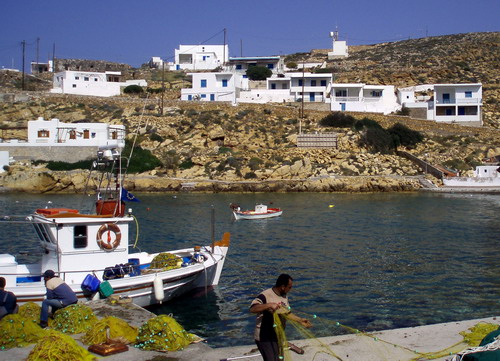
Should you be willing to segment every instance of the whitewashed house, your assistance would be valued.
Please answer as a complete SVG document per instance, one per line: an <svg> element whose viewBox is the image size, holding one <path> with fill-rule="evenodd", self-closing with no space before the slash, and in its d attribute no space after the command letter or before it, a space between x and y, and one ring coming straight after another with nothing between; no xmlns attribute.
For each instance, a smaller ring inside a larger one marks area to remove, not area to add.
<svg viewBox="0 0 500 361"><path fill-rule="evenodd" d="M122 88L131 85L147 86L147 82L144 80L128 80L124 82L122 80L121 72L107 71L105 73L76 71L65 71L54 74L53 86L51 93L97 96L107 97L120 95Z"/></svg>
<svg viewBox="0 0 500 361"><path fill-rule="evenodd" d="M227 72L219 72L217 73L211 72L209 73L193 73L187 74L192 77L192 88L181 88L181 100L185 100L190 101L194 100L205 101L221 101L236 102L237 94L241 86L241 75Z"/></svg>
<svg viewBox="0 0 500 361"><path fill-rule="evenodd" d="M478 126L482 126L482 84L478 83L470 84L443 84L423 85L412 87L398 89L398 100L401 105L409 109L412 117L449 123L455 123L465 125Z"/></svg>
<svg viewBox="0 0 500 361"><path fill-rule="evenodd" d="M303 98L305 102L321 102L325 103L329 102L329 94L330 84L332 81L332 73L325 73L291 72L284 75L290 78L290 93L294 101L299 101ZM271 87L272 83L270 83Z"/></svg>
<svg viewBox="0 0 500 361"><path fill-rule="evenodd" d="M482 107L482 84L434 84L434 101L431 107L433 118L436 122L457 123L482 126L482 117L481 113Z"/></svg>
<svg viewBox="0 0 500 361"><path fill-rule="evenodd" d="M330 32L330 36L332 39L332 51L328 53L328 59L331 60L340 58L344 58L348 57L348 49L347 42L345 41L339 41L338 39L339 35L337 30L333 32Z"/></svg>
<svg viewBox="0 0 500 361"><path fill-rule="evenodd" d="M231 72L240 73L246 76L246 71L253 66L258 66L265 67L271 70L274 75L283 73L285 68L283 60L280 56L269 56L265 57L230 57L228 62L225 67L225 70Z"/></svg>
<svg viewBox="0 0 500 361"><path fill-rule="evenodd" d="M228 45L180 45L179 49L175 49L175 56L174 67L169 70L212 70L222 66L229 60L229 52Z"/></svg>
<svg viewBox="0 0 500 361"><path fill-rule="evenodd" d="M343 83L333 83L331 86L331 111L371 112L387 114L400 109L395 92L394 86L382 85L370 85L359 83L355 84Z"/></svg>

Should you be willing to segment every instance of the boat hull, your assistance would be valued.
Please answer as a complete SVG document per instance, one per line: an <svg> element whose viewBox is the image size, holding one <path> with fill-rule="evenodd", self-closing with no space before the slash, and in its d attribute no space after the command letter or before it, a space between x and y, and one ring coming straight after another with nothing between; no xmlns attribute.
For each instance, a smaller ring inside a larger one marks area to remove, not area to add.
<svg viewBox="0 0 500 361"><path fill-rule="evenodd" d="M243 220L262 219L271 218L281 216L283 212L282 210L271 210L271 209L264 213L248 212L243 212L233 211L233 214L236 220Z"/></svg>

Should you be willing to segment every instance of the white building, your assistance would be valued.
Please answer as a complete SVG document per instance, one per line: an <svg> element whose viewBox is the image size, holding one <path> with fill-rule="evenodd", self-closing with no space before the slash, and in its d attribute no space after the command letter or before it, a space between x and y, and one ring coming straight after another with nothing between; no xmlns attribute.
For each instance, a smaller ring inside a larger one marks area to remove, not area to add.
<svg viewBox="0 0 500 361"><path fill-rule="evenodd" d="M274 75L283 73L285 68L283 60L280 56L270 56L266 57L233 57L229 58L228 64L226 64L225 69L227 71L245 74L248 69L253 66L258 66L265 67L271 70Z"/></svg>
<svg viewBox="0 0 500 361"><path fill-rule="evenodd" d="M284 75L290 78L290 93L294 101L299 101L303 98L305 102L329 102L328 96L329 96L330 83L332 82L332 73L325 73L291 72ZM272 81L270 84L272 90L273 85ZM280 84L276 84L277 88Z"/></svg>
<svg viewBox="0 0 500 361"><path fill-rule="evenodd" d="M212 70L224 65L229 59L229 55L228 45L180 45L179 49L175 49L175 56L174 69L170 70Z"/></svg>
<svg viewBox="0 0 500 361"><path fill-rule="evenodd" d="M226 72L211 73L191 73L187 75L192 76L192 88L181 88L181 100L185 100L189 101L193 100L206 101L228 101L234 103L236 100L238 91L241 87L242 75Z"/></svg>
<svg viewBox="0 0 500 361"><path fill-rule="evenodd" d="M0 173L2 173L6 170L4 168L9 166L10 163L9 158L9 152L7 151L0 151Z"/></svg>
<svg viewBox="0 0 500 361"><path fill-rule="evenodd" d="M338 38L338 31L333 31L335 32L330 32L330 36L332 39L332 51L328 53L328 58L329 60L348 57L348 49L347 42L345 41L339 41Z"/></svg>
<svg viewBox="0 0 500 361"><path fill-rule="evenodd" d="M388 114L400 109L395 92L394 86L380 85L353 84L343 83L333 83L331 86L331 111L338 111L369 112Z"/></svg>
<svg viewBox="0 0 500 361"><path fill-rule="evenodd" d="M162 57L154 57L156 56L152 57L151 58L148 64L150 68L162 69L163 66L165 62L160 58Z"/></svg>
<svg viewBox="0 0 500 361"><path fill-rule="evenodd" d="M148 86L146 80L130 80L123 82L121 80L121 72L108 71L104 73L94 72L72 71L65 71L54 74L53 86L52 93L98 96L106 97L120 95L122 87L123 88L130 85Z"/></svg>
<svg viewBox="0 0 500 361"><path fill-rule="evenodd" d="M413 117L421 118L438 122L455 123L466 125L482 126L482 84L478 83L470 84L443 84L425 85L408 88L402 88L398 90L398 98L401 105L409 109Z"/></svg>
<svg viewBox="0 0 500 361"><path fill-rule="evenodd" d="M1 147L8 146L16 147L23 146L27 147L32 146L49 146L47 147L60 146L64 147L73 146L117 147L123 148L125 144L125 125L111 125L103 123L64 123L56 118L49 120L45 120L42 116L35 120L28 121L28 141L11 140L10 142L0 141Z"/></svg>

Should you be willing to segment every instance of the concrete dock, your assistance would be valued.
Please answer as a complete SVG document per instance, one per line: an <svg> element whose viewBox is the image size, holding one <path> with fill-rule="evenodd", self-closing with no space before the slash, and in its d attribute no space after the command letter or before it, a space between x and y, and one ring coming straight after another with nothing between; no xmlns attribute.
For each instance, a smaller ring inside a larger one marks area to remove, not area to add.
<svg viewBox="0 0 500 361"><path fill-rule="evenodd" d="M301 340L289 340L294 344L302 348L305 352L301 355L290 351L291 361L328 361L333 360L350 361L400 361L433 360L441 361L450 360L454 354L468 347L464 342L460 332L467 332L472 327L481 322L500 325L500 315L488 318L438 324L374 332L367 334L361 333ZM233 347L213 348L203 342L190 345L182 351L170 352L142 351L131 346L128 351L102 358L108 361L217 361L223 360L254 361L262 360L255 345ZM131 304L112 306L103 301L93 301L88 304L99 318L112 315L123 319L131 325L138 327L150 318L157 316L142 308ZM0 351L0 360L25 360L34 345L26 347ZM82 334L73 336L78 341ZM80 343L83 348L89 347Z"/></svg>

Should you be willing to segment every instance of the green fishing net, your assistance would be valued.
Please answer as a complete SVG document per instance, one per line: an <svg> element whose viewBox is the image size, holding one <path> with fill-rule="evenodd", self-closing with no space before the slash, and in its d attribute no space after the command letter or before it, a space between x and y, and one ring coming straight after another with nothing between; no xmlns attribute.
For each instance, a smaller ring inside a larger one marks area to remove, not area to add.
<svg viewBox="0 0 500 361"><path fill-rule="evenodd" d="M459 333L464 337L464 342L471 346L475 347L479 346L480 343L485 336L491 332L498 329L498 325L487 323L479 323L469 329L471 332L463 331Z"/></svg>
<svg viewBox="0 0 500 361"><path fill-rule="evenodd" d="M38 324L40 320L41 307L37 304L33 302L29 302L20 306L18 312L19 315L34 322Z"/></svg>
<svg viewBox="0 0 500 361"><path fill-rule="evenodd" d="M175 255L170 253L161 253L154 257L154 258L151 263L149 268L151 269L155 269L168 270L173 269L180 268L182 264L182 259Z"/></svg>
<svg viewBox="0 0 500 361"><path fill-rule="evenodd" d="M45 334L45 331L39 327L38 323L32 322L32 319L26 318L19 314L11 314L4 317L0 320L0 349L7 349L17 347L23 347L36 342Z"/></svg>
<svg viewBox="0 0 500 361"><path fill-rule="evenodd" d="M67 334L74 334L83 333L87 331L97 322L97 318L90 307L82 304L74 304L59 310L54 314L54 318L50 325L54 329Z"/></svg>
<svg viewBox="0 0 500 361"><path fill-rule="evenodd" d="M200 340L197 336L186 332L180 324L172 317L165 315L160 315L149 320L140 327L135 347L145 350L168 351L175 351L180 350L192 343Z"/></svg>
<svg viewBox="0 0 500 361"><path fill-rule="evenodd" d="M90 352L78 345L78 343L71 337L54 330L48 330L44 337L40 338L35 346L28 356L27 361L73 361L77 360L82 361L92 361L97 359Z"/></svg>
<svg viewBox="0 0 500 361"><path fill-rule="evenodd" d="M82 339L83 343L90 345L104 343L109 339L118 340L126 344L134 343L138 335L138 331L136 327L131 326L125 321L113 316L108 316L93 324Z"/></svg>

